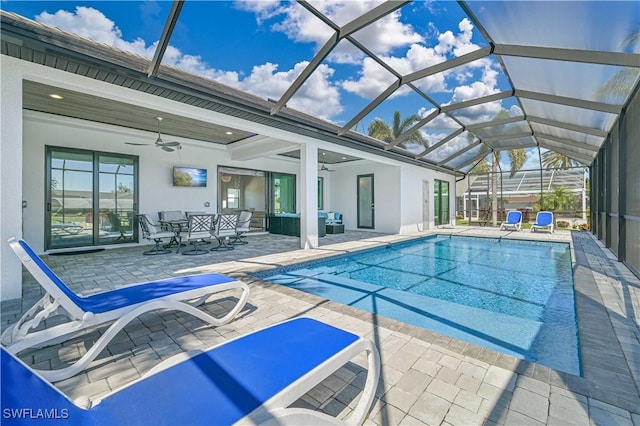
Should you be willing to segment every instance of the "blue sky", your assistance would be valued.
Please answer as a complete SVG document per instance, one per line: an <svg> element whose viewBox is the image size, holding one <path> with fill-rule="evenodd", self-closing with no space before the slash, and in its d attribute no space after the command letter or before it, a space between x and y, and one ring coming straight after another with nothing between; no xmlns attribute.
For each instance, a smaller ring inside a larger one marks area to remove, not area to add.
<svg viewBox="0 0 640 426"><path fill-rule="evenodd" d="M189 1L185 4L163 60L167 63L264 98L278 99L328 38L332 30L297 3L262 0L255 2L216 1ZM488 44L454 1L417 1L391 14L353 35L355 39L404 75L484 47ZM151 58L171 5L170 1L106 1L94 2L22 1L2 0L2 9L129 51ZM288 103L289 106L341 125L345 124L390 84L394 77L344 39ZM495 59L484 59L415 82L416 86L444 105L496 93L510 88ZM376 117L391 123L394 110L401 110L403 117L414 113L425 117L434 107L413 91L400 89L358 124L357 130L364 133L369 123ZM348 1L317 0L309 2L341 26L377 5L380 1ZM513 100L507 99L461 111L459 117L465 124L489 120L503 108L515 115L521 112ZM454 131L452 124L439 117L423 130L434 142Z"/></svg>

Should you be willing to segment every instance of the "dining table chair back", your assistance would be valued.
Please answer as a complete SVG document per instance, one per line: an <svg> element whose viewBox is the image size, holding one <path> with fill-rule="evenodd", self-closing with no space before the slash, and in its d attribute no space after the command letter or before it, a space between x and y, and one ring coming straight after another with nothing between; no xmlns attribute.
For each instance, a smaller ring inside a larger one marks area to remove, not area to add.
<svg viewBox="0 0 640 426"><path fill-rule="evenodd" d="M231 250L234 248L229 239L236 235L236 228L238 220L238 214L220 214L217 219L214 229L213 236L217 239L218 245L210 249L214 251L222 249Z"/></svg>
<svg viewBox="0 0 640 426"><path fill-rule="evenodd" d="M182 255L197 255L206 254L209 250L199 248L199 244L210 239L212 236L212 231L214 227L214 214L193 214L189 215L186 239L192 244L192 249L183 251Z"/></svg>

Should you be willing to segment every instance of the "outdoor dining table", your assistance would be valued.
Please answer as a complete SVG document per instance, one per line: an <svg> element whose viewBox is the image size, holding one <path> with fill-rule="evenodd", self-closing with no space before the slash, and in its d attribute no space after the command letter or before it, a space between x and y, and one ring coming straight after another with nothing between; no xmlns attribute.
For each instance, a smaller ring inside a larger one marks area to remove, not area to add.
<svg viewBox="0 0 640 426"><path fill-rule="evenodd" d="M182 231L187 229L188 225L188 219L176 219L174 220L160 220L159 222L163 228L176 232L176 237L172 237L168 244L163 247L167 248L175 244L177 246L179 245L180 235ZM186 246L186 244L182 243L180 245L181 247Z"/></svg>

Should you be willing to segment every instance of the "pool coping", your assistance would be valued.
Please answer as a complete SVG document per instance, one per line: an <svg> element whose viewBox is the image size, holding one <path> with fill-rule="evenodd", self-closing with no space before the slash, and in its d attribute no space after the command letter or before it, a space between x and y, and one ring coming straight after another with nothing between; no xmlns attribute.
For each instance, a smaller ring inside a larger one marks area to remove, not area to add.
<svg viewBox="0 0 640 426"><path fill-rule="evenodd" d="M244 274L246 280L315 305L321 305L331 310L393 330L489 364L497 366L589 398L593 398L640 415L640 367L634 375L624 354L630 352L640 353L640 343L624 351L621 345L620 337L611 320L610 307L605 305L606 300L601 297L602 290L597 281L583 246L589 243L600 251L595 257L615 261L591 234L586 232L576 233L572 232L567 240L550 239L536 239L541 242L569 243L573 269L582 376L578 376L463 341L376 314L355 308L295 289L254 277L253 273L273 268L266 268ZM303 260L293 259L281 263L276 268L310 262L336 256L336 252L311 256ZM486 238L496 238L486 233L452 232L441 230L429 235L459 235ZM379 243L374 246L363 249L345 250L345 254L378 248L389 243ZM392 242L399 243L427 237L411 235ZM517 234L510 233L516 236L516 240L525 239ZM575 240L587 237L587 242Z"/></svg>

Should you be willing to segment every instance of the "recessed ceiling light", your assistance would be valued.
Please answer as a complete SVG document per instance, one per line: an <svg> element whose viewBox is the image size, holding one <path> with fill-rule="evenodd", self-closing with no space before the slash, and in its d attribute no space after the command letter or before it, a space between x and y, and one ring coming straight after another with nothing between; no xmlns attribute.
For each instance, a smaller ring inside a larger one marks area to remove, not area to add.
<svg viewBox="0 0 640 426"><path fill-rule="evenodd" d="M226 131L225 134L228 135L233 135L233 132L230 131Z"/></svg>
<svg viewBox="0 0 640 426"><path fill-rule="evenodd" d="M343 160L346 160L348 158L344 156L340 158Z"/></svg>
<svg viewBox="0 0 640 426"><path fill-rule="evenodd" d="M64 99L64 97L58 94L53 93L48 95L50 96L50 97L54 99L60 100Z"/></svg>

